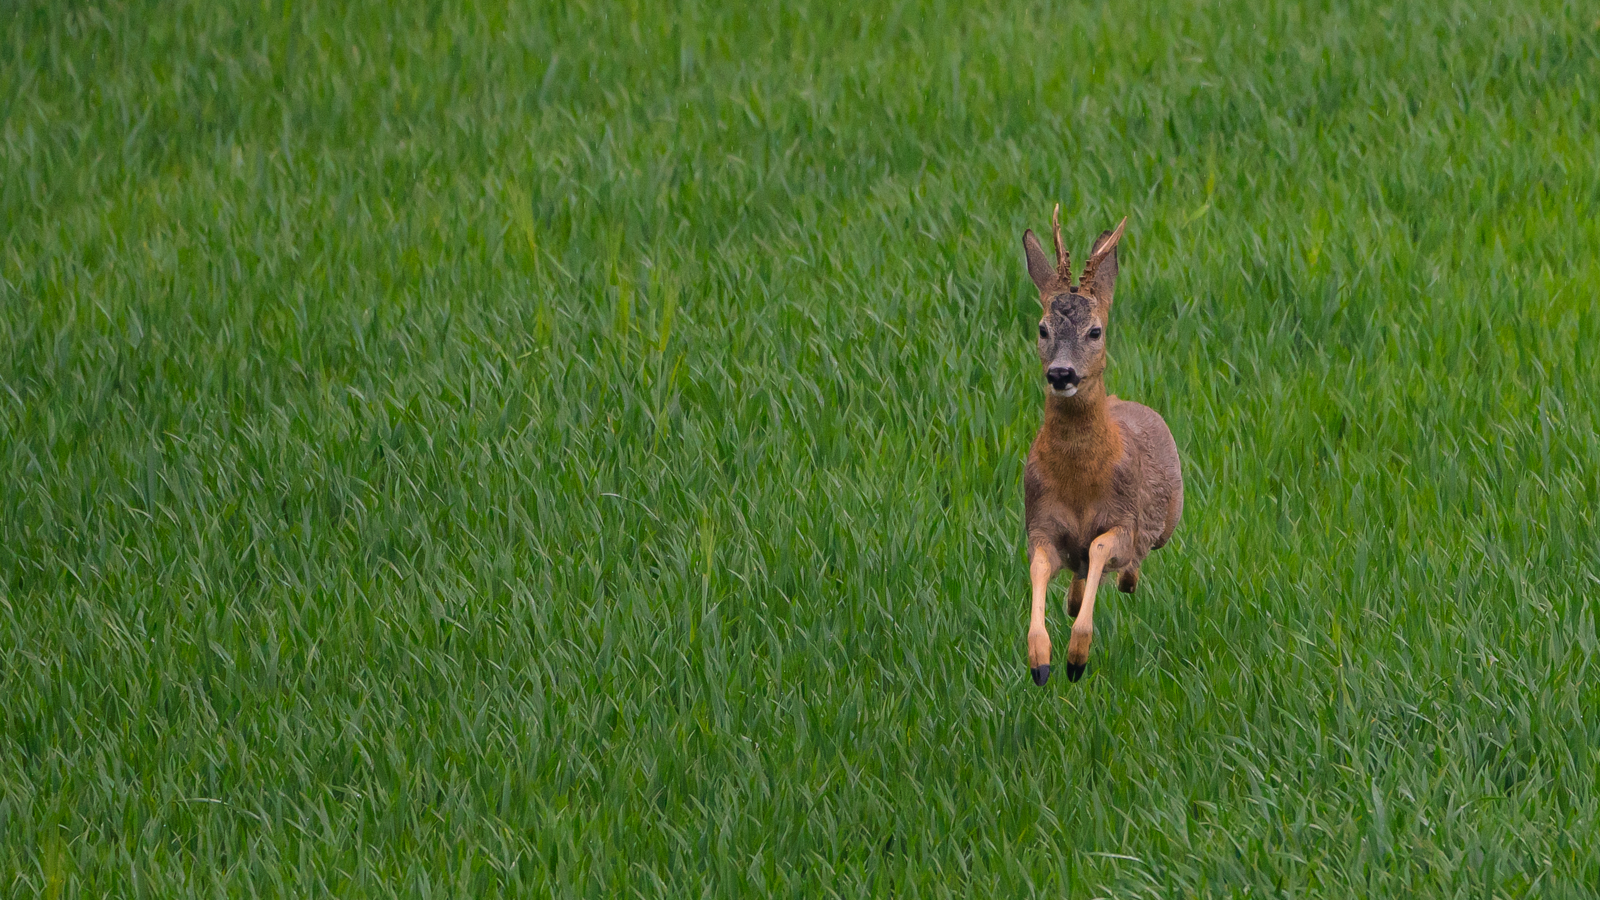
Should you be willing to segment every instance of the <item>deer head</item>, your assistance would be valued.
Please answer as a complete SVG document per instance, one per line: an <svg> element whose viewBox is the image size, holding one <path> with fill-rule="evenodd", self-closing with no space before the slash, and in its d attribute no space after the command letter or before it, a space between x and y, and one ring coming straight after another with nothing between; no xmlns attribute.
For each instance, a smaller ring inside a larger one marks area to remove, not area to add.
<svg viewBox="0 0 1600 900"><path fill-rule="evenodd" d="M1098 383L1105 369L1105 334L1117 271L1116 246L1122 235L1127 217L1113 230L1103 232L1095 242L1078 284L1073 282L1069 255L1062 240L1058 204L1052 217L1055 251L1053 265L1030 228L1023 238L1028 272L1039 290L1043 314L1039 327L1039 355L1050 395L1073 398L1082 388Z"/></svg>

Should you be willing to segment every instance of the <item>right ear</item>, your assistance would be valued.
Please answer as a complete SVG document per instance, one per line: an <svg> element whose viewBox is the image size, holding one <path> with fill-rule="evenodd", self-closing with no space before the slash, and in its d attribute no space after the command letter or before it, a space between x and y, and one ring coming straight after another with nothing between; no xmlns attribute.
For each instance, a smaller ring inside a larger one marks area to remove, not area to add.
<svg viewBox="0 0 1600 900"><path fill-rule="evenodd" d="M1034 233L1030 229L1025 231L1023 239L1027 266L1030 276L1041 293L1056 274L1054 265L1046 255Z"/></svg>

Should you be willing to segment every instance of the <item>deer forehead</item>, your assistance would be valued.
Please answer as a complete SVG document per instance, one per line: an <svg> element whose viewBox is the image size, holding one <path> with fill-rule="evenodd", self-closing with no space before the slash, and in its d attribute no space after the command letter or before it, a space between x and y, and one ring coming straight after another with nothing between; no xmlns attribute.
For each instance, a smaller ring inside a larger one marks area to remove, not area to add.
<svg viewBox="0 0 1600 900"><path fill-rule="evenodd" d="M1071 326L1086 327L1094 320L1094 307L1090 298L1076 293L1055 295L1048 306L1050 318L1064 321Z"/></svg>

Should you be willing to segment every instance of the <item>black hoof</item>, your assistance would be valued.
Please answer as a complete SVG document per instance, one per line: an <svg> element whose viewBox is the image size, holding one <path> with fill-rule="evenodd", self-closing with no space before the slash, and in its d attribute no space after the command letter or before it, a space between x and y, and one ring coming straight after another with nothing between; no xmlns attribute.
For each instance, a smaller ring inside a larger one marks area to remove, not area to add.
<svg viewBox="0 0 1600 900"><path fill-rule="evenodd" d="M1047 664L1035 667L1030 670L1034 683L1038 686L1044 686L1048 680L1051 672L1051 666Z"/></svg>
<svg viewBox="0 0 1600 900"><path fill-rule="evenodd" d="M1076 682L1081 678L1086 668L1086 664L1076 664L1068 663L1066 669L1069 681Z"/></svg>

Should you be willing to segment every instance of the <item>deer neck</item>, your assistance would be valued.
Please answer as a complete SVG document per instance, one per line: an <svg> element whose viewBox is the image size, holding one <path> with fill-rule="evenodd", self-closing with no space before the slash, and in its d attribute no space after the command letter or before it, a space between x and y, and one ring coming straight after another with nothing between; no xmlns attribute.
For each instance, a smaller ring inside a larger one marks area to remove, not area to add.
<svg viewBox="0 0 1600 900"><path fill-rule="evenodd" d="M1048 395L1042 432L1045 462L1064 487L1087 502L1102 494L1109 485L1113 468L1123 449L1122 434L1109 416L1108 401L1103 382L1096 378L1096 383L1070 398Z"/></svg>

